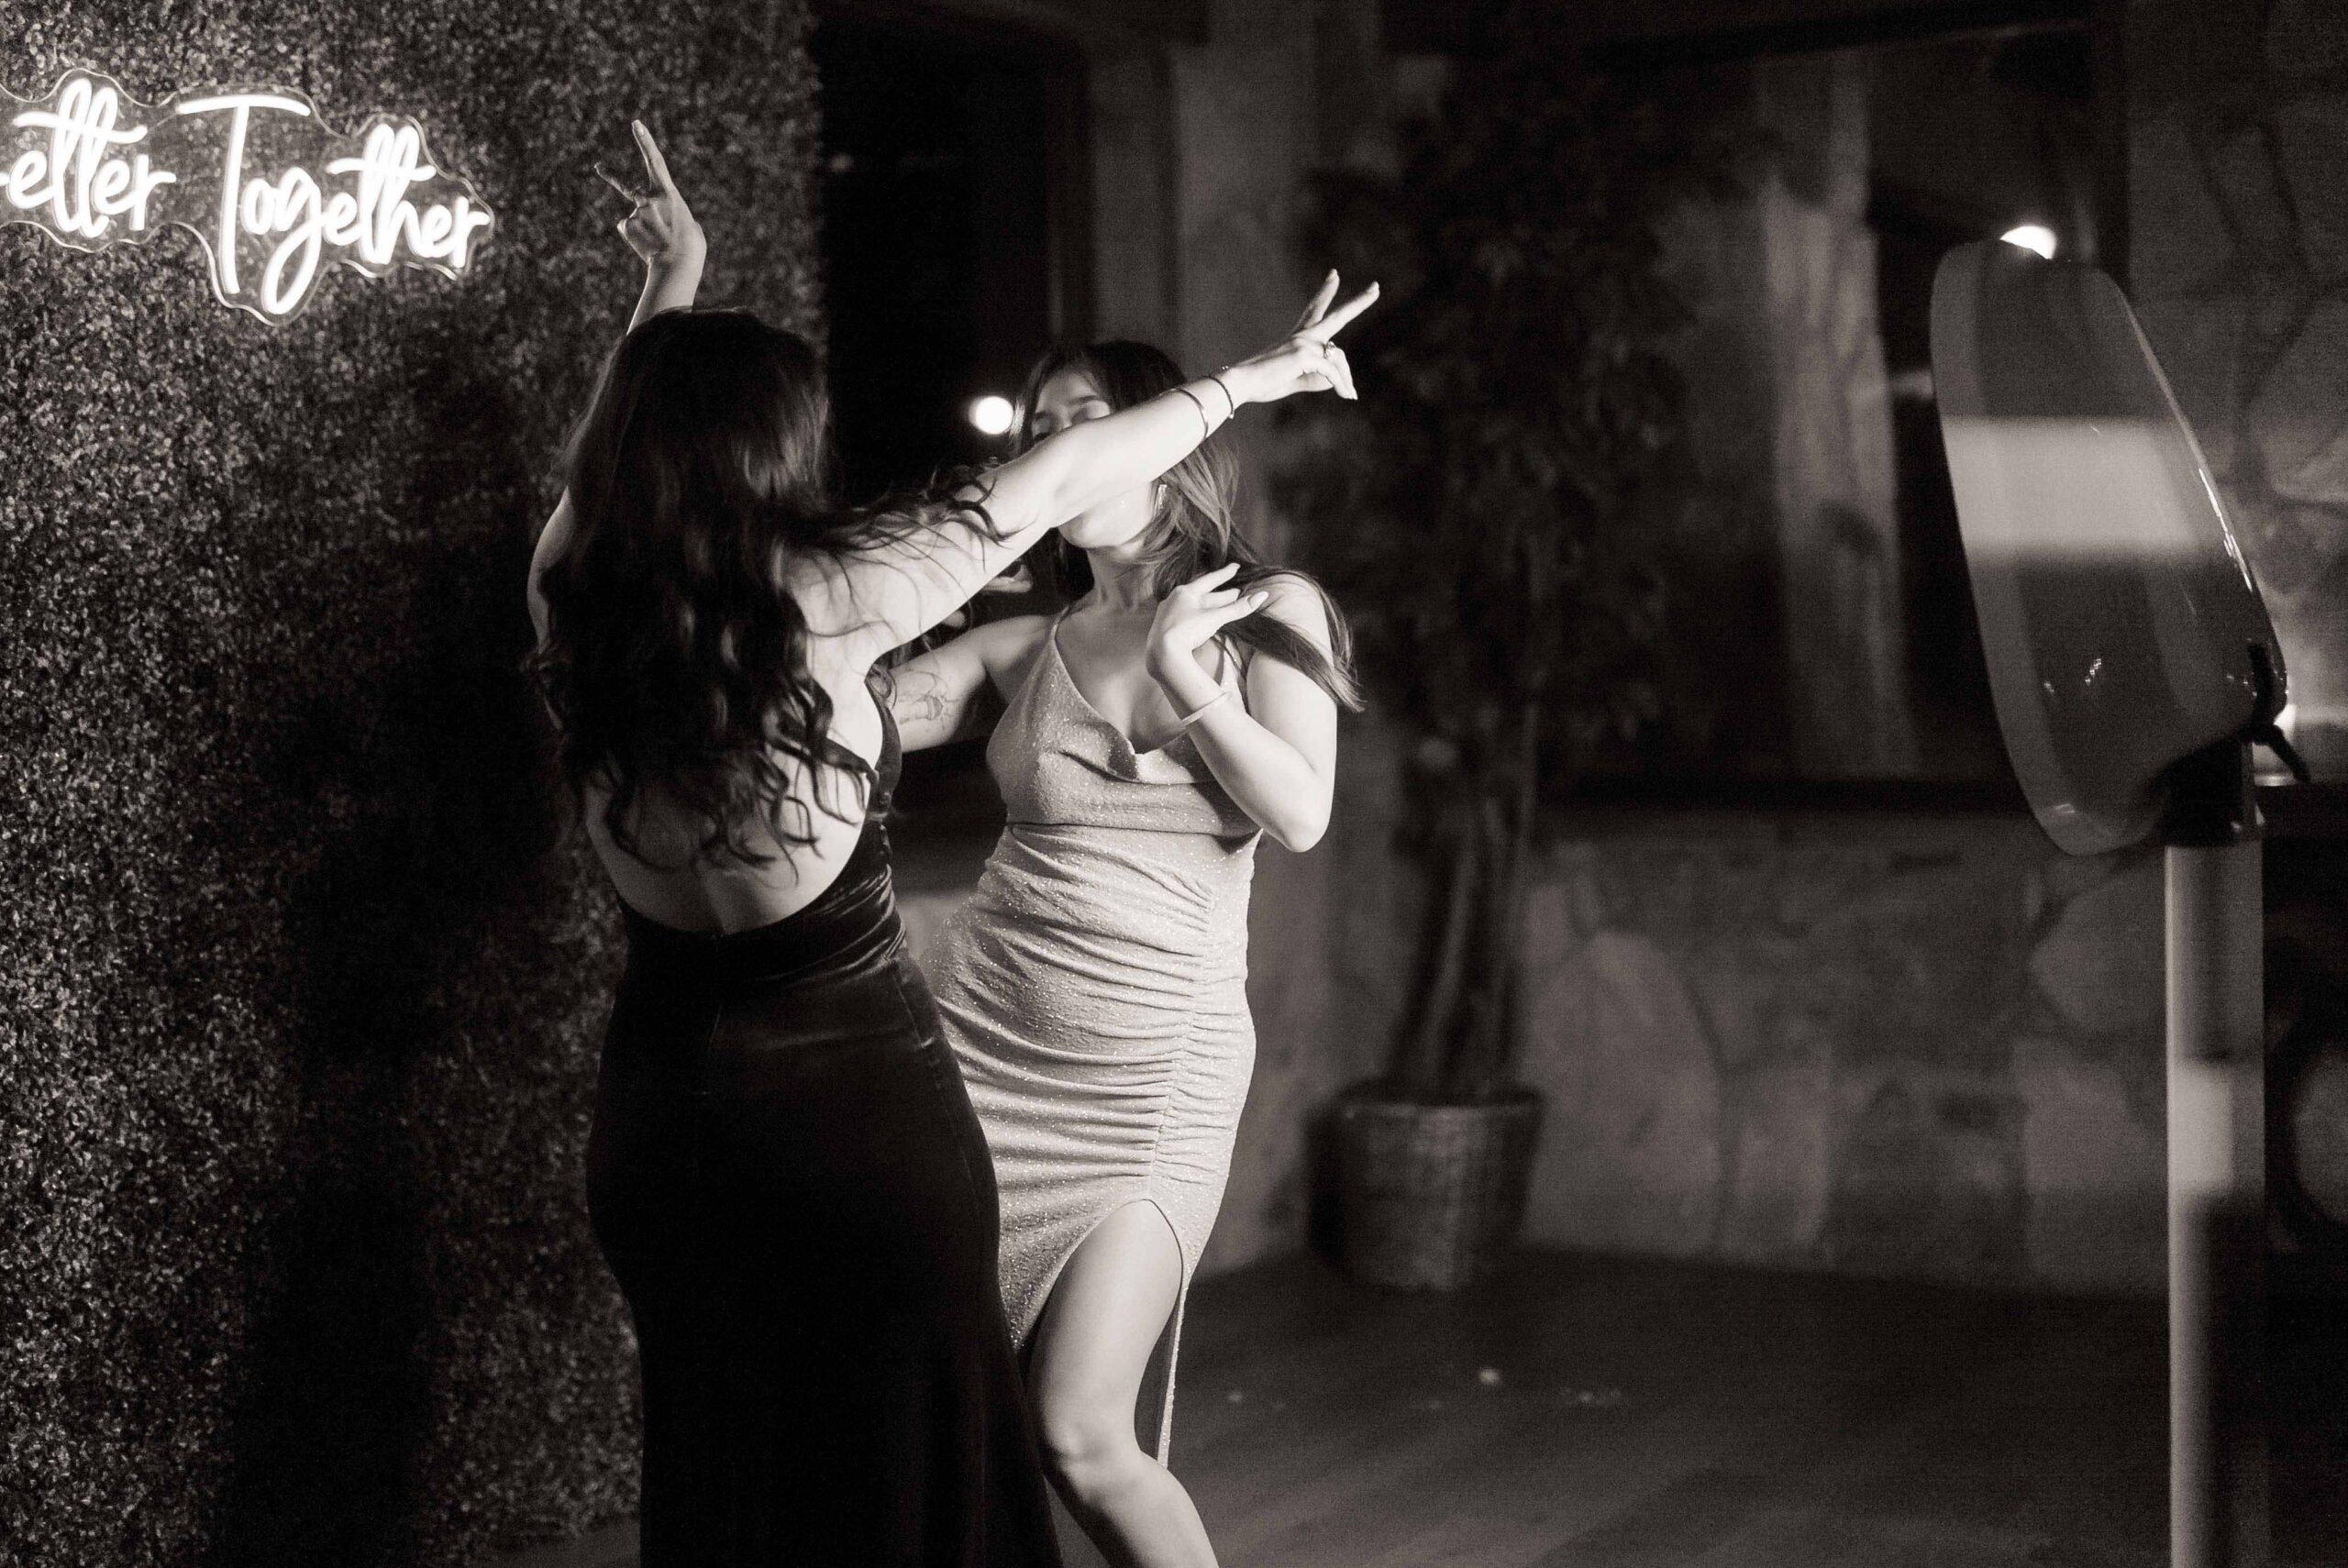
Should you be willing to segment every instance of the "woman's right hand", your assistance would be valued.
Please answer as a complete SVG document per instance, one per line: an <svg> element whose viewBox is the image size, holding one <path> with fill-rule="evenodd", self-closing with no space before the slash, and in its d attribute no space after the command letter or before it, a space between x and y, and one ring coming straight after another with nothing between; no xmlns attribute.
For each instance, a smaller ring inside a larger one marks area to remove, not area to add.
<svg viewBox="0 0 2348 1568"><path fill-rule="evenodd" d="M1240 564L1233 560L1178 586L1160 600L1146 639L1145 669L1168 690L1168 697L1179 708L1196 708L1212 695L1213 676L1198 666L1195 652L1231 623L1256 613L1270 597L1261 589L1244 595L1229 583Z"/></svg>
<svg viewBox="0 0 2348 1568"><path fill-rule="evenodd" d="M639 119L630 124L653 187L648 193L639 193L597 165L596 171L615 189L636 204L633 211L616 226L629 246L653 272L699 268L706 257L706 238L670 175L664 158L645 125Z"/></svg>
<svg viewBox="0 0 2348 1568"><path fill-rule="evenodd" d="M1378 299L1379 286L1374 282L1334 310L1330 307L1339 284L1338 274L1333 271L1307 306L1293 332L1280 342L1218 373L1237 403L1269 403L1301 392L1333 390L1348 400L1357 396L1345 353L1333 341L1335 335Z"/></svg>

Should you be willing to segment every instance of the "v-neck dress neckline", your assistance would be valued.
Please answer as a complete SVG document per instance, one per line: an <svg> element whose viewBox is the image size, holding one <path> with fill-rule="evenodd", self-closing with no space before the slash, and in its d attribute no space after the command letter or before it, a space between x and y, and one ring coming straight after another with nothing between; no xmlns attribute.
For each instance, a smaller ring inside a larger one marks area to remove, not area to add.
<svg viewBox="0 0 2348 1568"><path fill-rule="evenodd" d="M1140 758L1168 755L1188 739L1188 730L1178 729L1161 744L1146 749L1137 745L1131 735L1099 710L1096 704L1085 694L1066 658L1060 644L1059 630L1074 606L1066 606L1055 614L1047 631L1047 655L1084 715L1092 720L1112 735L1122 754L1137 768ZM1225 678L1218 680L1218 689L1237 690L1237 683L1227 669ZM1189 750L1195 756L1195 745Z"/></svg>

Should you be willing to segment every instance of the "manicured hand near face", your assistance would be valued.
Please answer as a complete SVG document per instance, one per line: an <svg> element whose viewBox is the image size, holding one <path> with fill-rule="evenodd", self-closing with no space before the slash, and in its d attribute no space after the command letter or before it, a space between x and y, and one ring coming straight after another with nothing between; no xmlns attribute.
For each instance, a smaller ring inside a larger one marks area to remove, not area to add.
<svg viewBox="0 0 2348 1568"><path fill-rule="evenodd" d="M1176 588L1160 601L1149 632L1146 657L1153 674L1176 656L1195 655L1195 650L1214 636L1224 625L1257 613L1269 597L1261 590L1246 594L1225 585L1238 568L1238 562L1228 562Z"/></svg>

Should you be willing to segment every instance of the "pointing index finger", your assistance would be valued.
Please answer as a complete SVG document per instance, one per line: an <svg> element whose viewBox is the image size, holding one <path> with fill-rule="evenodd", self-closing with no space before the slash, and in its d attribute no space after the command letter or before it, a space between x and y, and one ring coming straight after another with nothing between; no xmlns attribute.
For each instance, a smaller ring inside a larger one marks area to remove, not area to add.
<svg viewBox="0 0 2348 1568"><path fill-rule="evenodd" d="M645 161L648 171L665 194L675 198L680 195L661 152L641 120L631 121L631 127Z"/></svg>

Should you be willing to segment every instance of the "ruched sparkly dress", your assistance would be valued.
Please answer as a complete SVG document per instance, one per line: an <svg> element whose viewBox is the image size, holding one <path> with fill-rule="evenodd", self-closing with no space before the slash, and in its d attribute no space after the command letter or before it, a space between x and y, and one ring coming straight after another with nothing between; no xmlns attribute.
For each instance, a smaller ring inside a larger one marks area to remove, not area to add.
<svg viewBox="0 0 2348 1568"><path fill-rule="evenodd" d="M898 759L890 727L869 820L837 880L809 906L775 923L729 935L692 935L627 912L628 955L605 1041L588 1159L590 1214L636 1325L643 1391L642 1568L1028 1568L1058 1563L1041 1463L997 1288L997 1201L988 1154L923 978L905 955L880 814Z"/></svg>
<svg viewBox="0 0 2348 1568"><path fill-rule="evenodd" d="M1152 1202L1165 1214L1181 1250L1183 1299L1219 1208L1255 1055L1255 1033L1246 998L1247 909L1258 828L1222 789L1188 737L1142 754L1082 696L1060 655L1056 619L993 733L986 757L1006 803L1007 823L972 895L941 928L923 960L993 1157L1001 1197L1002 1296L1014 1339L1024 1342L1070 1255L1102 1218L1133 1202ZM1157 1457L1168 1459L1182 1307L1180 1300L1155 1358Z"/></svg>

